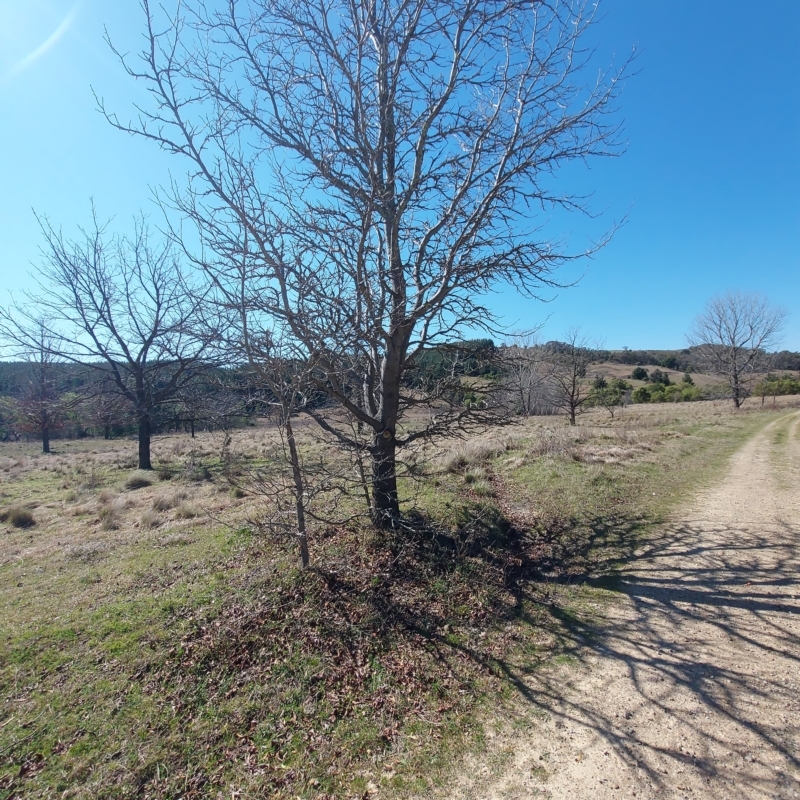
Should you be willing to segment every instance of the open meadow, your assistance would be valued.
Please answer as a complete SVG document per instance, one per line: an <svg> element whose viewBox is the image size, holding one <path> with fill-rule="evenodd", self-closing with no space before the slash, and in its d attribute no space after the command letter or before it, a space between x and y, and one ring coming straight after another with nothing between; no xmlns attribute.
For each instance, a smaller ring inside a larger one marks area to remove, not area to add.
<svg viewBox="0 0 800 800"><path fill-rule="evenodd" d="M446 787L460 753L484 748L486 715L513 700L524 675L570 657L586 644L615 595L610 577L696 491L714 478L744 439L798 400L780 397L775 408L750 401L737 413L724 401L629 406L612 417L600 408L584 414L573 428L560 417L536 417L426 451L417 480L402 484L409 526L399 531L377 531L358 517L341 525L317 524L310 533L311 570L301 571L294 541L261 535L256 523L270 503L223 475L224 434L166 435L153 439L153 472L137 472L133 440L54 441L52 455L37 454L37 444L3 443L0 454L0 798L395 797ZM226 447L256 470L274 447L275 431L266 424L234 431ZM307 427L299 426L305 454L319 450Z"/></svg>

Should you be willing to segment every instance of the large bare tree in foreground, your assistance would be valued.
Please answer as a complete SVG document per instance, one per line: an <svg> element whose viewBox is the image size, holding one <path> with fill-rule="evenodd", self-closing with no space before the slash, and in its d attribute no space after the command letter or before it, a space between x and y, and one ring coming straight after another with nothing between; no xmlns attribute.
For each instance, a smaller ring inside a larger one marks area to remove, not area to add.
<svg viewBox="0 0 800 800"><path fill-rule="evenodd" d="M735 408L739 408L748 395L755 373L759 371L763 355L777 343L786 315L783 310L772 307L765 298L753 293L732 292L709 300L705 309L696 319L688 339L690 344L696 348L706 371L725 376Z"/></svg>
<svg viewBox="0 0 800 800"><path fill-rule="evenodd" d="M581 209L581 201L556 184L555 174L564 163L619 152L612 112L621 73L591 75L582 41L594 21L595 5L567 0L312 0L302 3L285 0L186 0L170 18L144 0L146 44L139 61L122 58L129 73L146 84L152 99L130 123L107 111L108 119L122 130L143 136L191 162L188 187L174 187L169 202L196 225L202 244L194 256L220 288L243 282L260 318L289 335L315 368L315 381L346 411L346 425L322 415L317 420L345 446L366 451L372 459L371 502L376 523L392 525L398 516L397 452L417 439L449 431L483 408L478 402L467 409L453 402L453 387L412 388L406 377L426 349L457 339L467 326L493 330L496 320L481 300L492 288L507 284L530 296L558 282L553 271L573 255L542 233L536 214L554 208ZM350 436L353 423L370 436ZM418 427L403 425L412 409Z"/></svg>
<svg viewBox="0 0 800 800"><path fill-rule="evenodd" d="M137 221L133 237L113 236L94 218L92 227L82 230L78 239L69 240L46 220L40 220L45 239L44 262L38 274L38 288L26 294L26 301L5 313L14 323L19 341L45 338L48 355L83 364L95 371L99 385L116 393L129 404L138 425L138 468L151 469L150 444L153 413L159 406L175 402L184 388L208 365L205 359L212 333L207 325L200 325L206 314L203 298L194 291L182 268L175 248L170 241L154 241L142 219Z"/></svg>

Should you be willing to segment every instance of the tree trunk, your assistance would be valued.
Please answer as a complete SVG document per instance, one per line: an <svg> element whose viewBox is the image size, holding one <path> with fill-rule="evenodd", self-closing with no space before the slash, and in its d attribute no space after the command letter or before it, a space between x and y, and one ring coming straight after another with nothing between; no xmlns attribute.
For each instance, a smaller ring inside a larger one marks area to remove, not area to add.
<svg viewBox="0 0 800 800"><path fill-rule="evenodd" d="M111 438L110 426L111 425L107 424L104 427L104 439L106 440L110 440Z"/></svg>
<svg viewBox="0 0 800 800"><path fill-rule="evenodd" d="M195 437L195 420L191 418L190 422L191 430L191 438L194 439Z"/></svg>
<svg viewBox="0 0 800 800"><path fill-rule="evenodd" d="M42 452L45 454L51 454L50 441L50 436L49 427L45 425L42 428L41 436L42 440Z"/></svg>
<svg viewBox="0 0 800 800"><path fill-rule="evenodd" d="M394 528L400 515L396 474L396 448L395 437L387 430L376 436L373 457L372 504L372 512L373 522L376 526L384 528Z"/></svg>
<svg viewBox="0 0 800 800"><path fill-rule="evenodd" d="M138 425L138 468L141 470L152 470L150 452L151 432L150 419L148 414L143 414L139 416Z"/></svg>
<svg viewBox="0 0 800 800"><path fill-rule="evenodd" d="M304 500L305 488L301 466L289 414L287 413L285 419L284 427L288 445L295 489L295 503L298 538L303 568L307 568L310 561L305 517Z"/></svg>

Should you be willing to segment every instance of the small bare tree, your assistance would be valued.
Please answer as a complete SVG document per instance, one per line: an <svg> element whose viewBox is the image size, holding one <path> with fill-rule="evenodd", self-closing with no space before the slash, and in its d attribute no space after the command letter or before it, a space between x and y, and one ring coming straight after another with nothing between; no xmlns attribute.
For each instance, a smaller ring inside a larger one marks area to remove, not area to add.
<svg viewBox="0 0 800 800"><path fill-rule="evenodd" d="M8 406L8 410L16 422L18 429L41 437L43 454L51 453L51 436L63 423L67 413L79 400L78 396L67 398L63 385L64 377L61 370L63 359L58 359L54 345L56 339L50 329L50 324L45 318L32 316L23 320L13 313L13 309L0 309L0 347L4 355L24 361L26 365L21 384Z"/></svg>
<svg viewBox="0 0 800 800"><path fill-rule="evenodd" d="M709 301L704 311L698 316L688 337L690 345L694 347L705 370L723 376L729 388L729 394L737 410L749 394L755 375L761 367L765 353L777 344L786 315L785 311L771 306L765 298L753 293L730 292Z"/></svg>
<svg viewBox="0 0 800 800"><path fill-rule="evenodd" d="M591 381L587 379L587 373L590 366L596 359L598 346L591 338L581 333L579 328L572 327L566 333L563 342L551 342L546 346L547 354L548 374L554 390L552 397L554 406L566 412L570 425L576 425L576 418L592 395L593 389Z"/></svg>
<svg viewBox="0 0 800 800"><path fill-rule="evenodd" d="M618 153L617 126L610 118L622 73L589 76L590 51L581 44L595 17L595 4L562 0L546 3L535 0L309 0L245 0L220 4L186 0L171 18L143 0L147 42L138 63L122 58L128 72L147 86L154 102L129 123L108 112L110 123L191 161L188 190L173 190L169 202L196 225L204 247L197 260L219 284L238 279L241 260L251 293L315 366L314 380L370 437L372 509L376 524L393 526L399 514L397 453L420 439L451 431L470 418L463 408L441 408L449 395L410 389L408 377L425 351L460 338L463 329L478 326L491 333L497 322L481 298L496 285L510 285L530 296L557 283L553 271L573 256L542 234L532 215L542 207L581 208L582 201L554 185L557 168L575 160ZM345 448L363 447L327 416L316 417ZM430 425L410 432L404 425L410 412L429 411Z"/></svg>
<svg viewBox="0 0 800 800"><path fill-rule="evenodd" d="M549 372L548 351L532 336L524 336L516 338L504 348L501 360L503 375L501 387L505 402L511 412L526 416L552 413L554 409L552 383Z"/></svg>
<svg viewBox="0 0 800 800"><path fill-rule="evenodd" d="M142 218L136 222L133 237L107 235L107 226L100 225L93 214L93 228L83 230L78 240L68 240L45 219L39 219L45 239L44 263L38 275L38 288L26 294L27 303L6 311L6 319L13 322L22 340L33 344L40 329L46 337L47 354L92 368L107 392L111 388L129 403L138 425L138 467L144 470L151 469L150 447L152 414L160 405L173 402L207 365L209 346L214 337L212 327L200 324L207 316L202 296L190 285L171 242L154 243ZM40 318L46 320L42 329L38 324Z"/></svg>

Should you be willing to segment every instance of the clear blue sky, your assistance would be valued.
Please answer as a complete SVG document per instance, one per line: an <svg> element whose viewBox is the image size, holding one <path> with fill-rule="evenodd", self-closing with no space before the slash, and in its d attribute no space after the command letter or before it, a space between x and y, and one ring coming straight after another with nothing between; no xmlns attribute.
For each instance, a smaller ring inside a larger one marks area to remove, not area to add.
<svg viewBox="0 0 800 800"><path fill-rule="evenodd" d="M800 351L800 0L604 0L603 21L596 34L600 55L623 58L637 45L639 74L627 84L622 100L629 149L622 158L595 164L590 171L572 170L565 177L580 189L594 189L594 210L605 213L603 225L628 214L628 222L606 249L581 268L587 271L577 287L563 291L547 306L506 294L492 300L510 327L528 327L550 315L542 335L552 339L573 323L613 347L683 347L690 322L711 295L728 289L757 290L791 312L782 346ZM142 15L135 0L0 0L0 303L30 283L27 273L37 260L40 240L32 209L45 213L68 230L87 219L92 196L104 217L113 215L125 226L136 209L149 207L150 187L165 183L171 171L180 179L185 166L148 145L112 130L96 111L91 86L124 113L143 89L126 77L102 41L104 24L123 49L137 50ZM598 226L575 218L565 231L578 248Z"/></svg>

